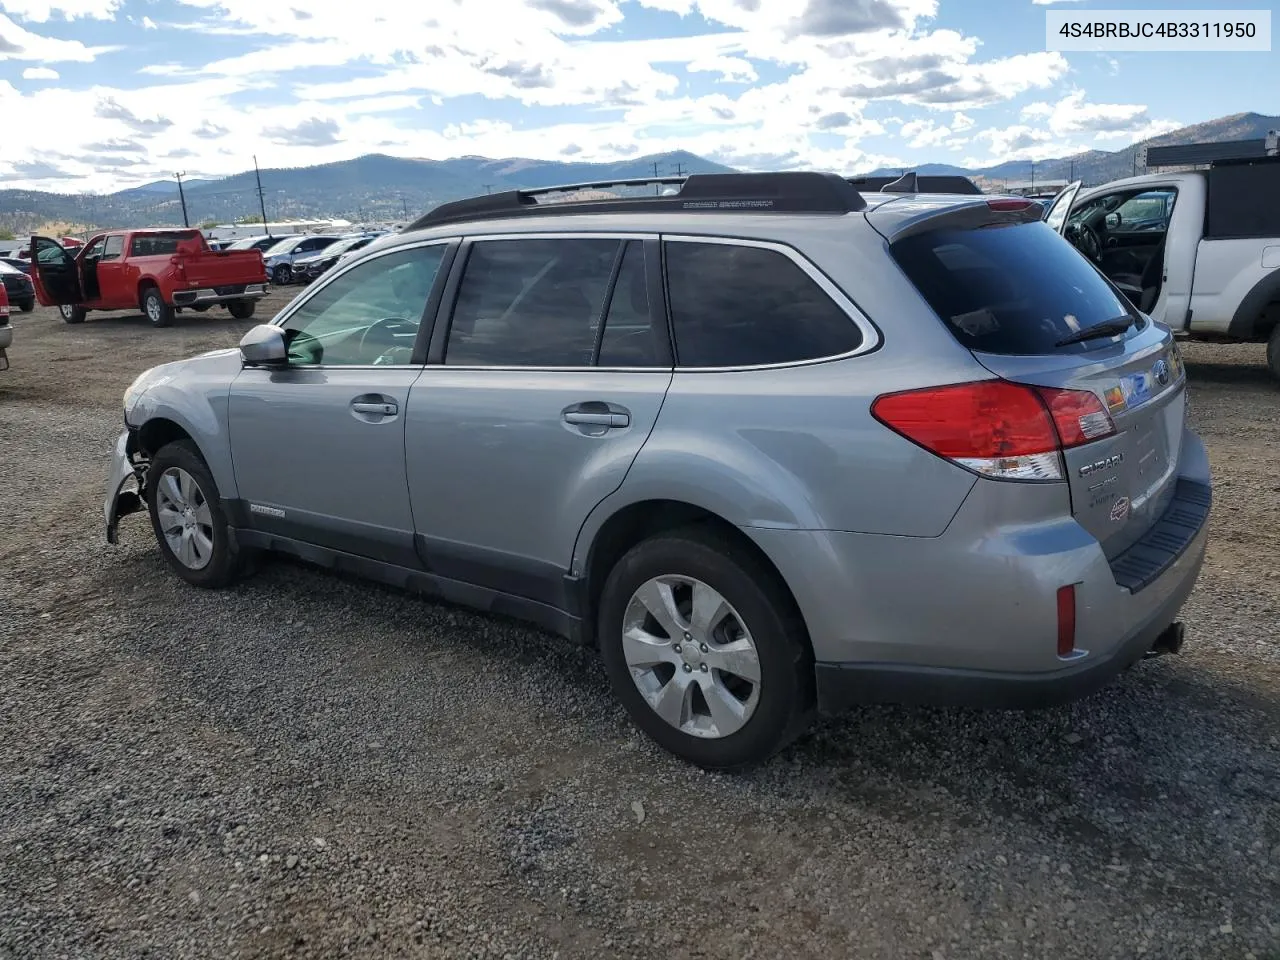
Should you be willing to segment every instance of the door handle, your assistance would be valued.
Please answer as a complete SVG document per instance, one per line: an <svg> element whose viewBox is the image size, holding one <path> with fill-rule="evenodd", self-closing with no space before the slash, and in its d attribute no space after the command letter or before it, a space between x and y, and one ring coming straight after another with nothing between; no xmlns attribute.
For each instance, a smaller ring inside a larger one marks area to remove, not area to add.
<svg viewBox="0 0 1280 960"><path fill-rule="evenodd" d="M563 414L563 418L566 423L578 425L592 425L621 428L629 426L630 420L628 415L624 413L594 413L570 411Z"/></svg>
<svg viewBox="0 0 1280 960"><path fill-rule="evenodd" d="M398 407L395 403L383 402L374 402L352 401L351 408L354 412L367 415L388 416L395 415L398 411Z"/></svg>

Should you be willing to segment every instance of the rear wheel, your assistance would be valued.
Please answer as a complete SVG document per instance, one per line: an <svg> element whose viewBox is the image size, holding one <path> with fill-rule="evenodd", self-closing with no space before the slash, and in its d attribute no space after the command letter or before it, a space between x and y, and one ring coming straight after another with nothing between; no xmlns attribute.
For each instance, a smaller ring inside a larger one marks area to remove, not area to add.
<svg viewBox="0 0 1280 960"><path fill-rule="evenodd" d="M1274 379L1280 382L1280 324L1277 324L1272 330L1267 343L1267 361L1269 372Z"/></svg>
<svg viewBox="0 0 1280 960"><path fill-rule="evenodd" d="M87 312L84 308L78 305L71 305L65 304L59 306L59 312L65 323L72 324L78 324L84 322Z"/></svg>
<svg viewBox="0 0 1280 960"><path fill-rule="evenodd" d="M609 575L601 597L598 630L602 656L615 693L637 725L658 744L679 757L700 766L717 769L744 768L767 759L798 736L808 725L813 709L813 661L804 627L792 600L772 570L726 538L698 527L643 541L624 556Z"/></svg>
<svg viewBox="0 0 1280 960"><path fill-rule="evenodd" d="M25 313L29 313L33 311L35 307L35 299L26 299L16 302L21 312Z"/></svg>
<svg viewBox="0 0 1280 960"><path fill-rule="evenodd" d="M147 318L154 327L166 327L172 324L174 313L173 307L166 303L159 289L155 287L149 287L144 290L141 300L142 309Z"/></svg>
<svg viewBox="0 0 1280 960"><path fill-rule="evenodd" d="M253 317L256 305L254 301L249 300L247 301L233 301L228 304L228 309L232 317L238 320L247 320Z"/></svg>
<svg viewBox="0 0 1280 960"><path fill-rule="evenodd" d="M220 588L232 584L249 569L249 555L234 544L216 484L208 468L192 443L185 440L166 444L152 459L148 468L145 495L152 524L161 552L170 568L189 584L206 588Z"/></svg>

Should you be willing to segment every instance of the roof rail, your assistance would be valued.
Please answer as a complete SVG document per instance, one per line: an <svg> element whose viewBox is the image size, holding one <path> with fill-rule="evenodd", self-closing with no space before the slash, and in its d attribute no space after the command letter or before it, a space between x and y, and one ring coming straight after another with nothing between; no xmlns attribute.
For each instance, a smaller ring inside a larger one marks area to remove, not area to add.
<svg viewBox="0 0 1280 960"><path fill-rule="evenodd" d="M1175 166L1190 166L1268 158L1280 155L1280 132L1272 130L1262 139L1196 143L1142 148L1138 160L1147 169Z"/></svg>
<svg viewBox="0 0 1280 960"><path fill-rule="evenodd" d="M900 177L884 176L865 176L848 178L851 185L863 192L911 192L968 195L979 195L983 192L970 178L960 175L919 175L912 171ZM906 177L915 175L916 190L885 189L892 185L902 183Z"/></svg>
<svg viewBox="0 0 1280 960"><path fill-rule="evenodd" d="M865 209L866 201L848 181L832 173L789 171L762 173L693 174L686 177L665 177L603 181L512 191L475 197L441 204L406 227L407 231L450 223L529 216L556 216L607 213L689 212L794 213L844 214ZM556 193L679 184L681 189L661 195L543 202L537 199Z"/></svg>

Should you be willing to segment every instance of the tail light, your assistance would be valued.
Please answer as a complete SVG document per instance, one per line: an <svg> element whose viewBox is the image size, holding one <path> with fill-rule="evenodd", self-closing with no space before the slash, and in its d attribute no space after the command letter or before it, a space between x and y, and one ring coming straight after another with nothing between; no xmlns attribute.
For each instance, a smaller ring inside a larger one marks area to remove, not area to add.
<svg viewBox="0 0 1280 960"><path fill-rule="evenodd" d="M982 475L1005 480L1055 481L1065 478L1060 451L1114 434L1115 426L1101 401L1091 392L1034 387L997 379L882 395L872 405L872 414L889 428L931 452Z"/></svg>

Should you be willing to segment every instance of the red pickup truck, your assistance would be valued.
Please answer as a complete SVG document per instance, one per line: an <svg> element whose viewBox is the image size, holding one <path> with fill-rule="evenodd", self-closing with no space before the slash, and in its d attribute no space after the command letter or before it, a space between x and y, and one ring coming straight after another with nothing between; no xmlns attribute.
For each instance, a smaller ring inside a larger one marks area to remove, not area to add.
<svg viewBox="0 0 1280 960"><path fill-rule="evenodd" d="M203 311L214 305L225 305L236 320L252 318L257 300L267 294L267 275L260 250L213 252L203 235L195 229L149 229L98 234L76 252L66 250L56 239L32 236L32 277L40 304L58 307L66 323L81 323L89 310L141 309L155 327L169 326L176 310L187 308Z"/></svg>

